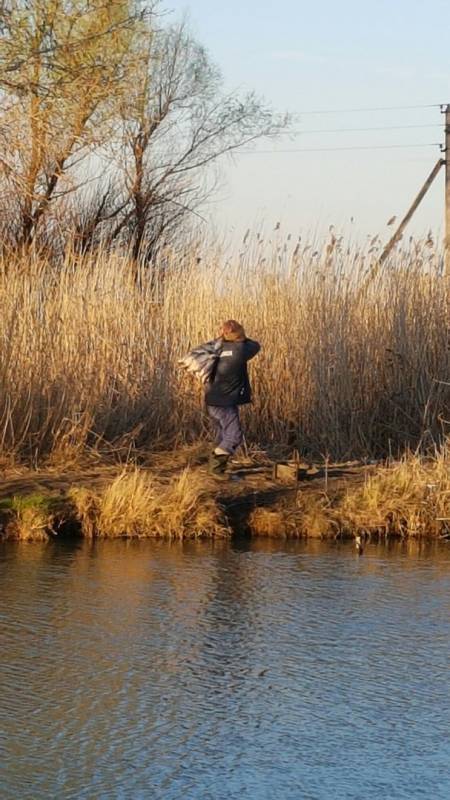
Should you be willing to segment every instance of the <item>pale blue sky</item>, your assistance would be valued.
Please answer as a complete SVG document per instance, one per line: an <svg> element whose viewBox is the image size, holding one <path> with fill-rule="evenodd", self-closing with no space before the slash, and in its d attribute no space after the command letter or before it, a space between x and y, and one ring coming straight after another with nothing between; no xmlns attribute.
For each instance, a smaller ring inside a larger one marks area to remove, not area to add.
<svg viewBox="0 0 450 800"><path fill-rule="evenodd" d="M221 68L227 88L254 89L280 111L300 112L313 110L436 104L450 102L450 0L379 0L370 3L363 0L309 0L226 0L166 0L165 7L174 11L174 18L187 11L192 30ZM222 163L223 183L208 212L218 228L237 238L249 227L265 219L268 229L279 219L285 232L305 235L325 232L331 223L357 237L380 232L384 239L391 231L385 226L390 215L402 215L439 157L439 147L409 147L404 149L244 154ZM426 144L443 140L443 119L438 107L390 111L325 114L303 114L295 118L295 138L286 136L276 144L261 142L258 150ZM436 233L443 230L443 177L442 173L408 230L418 236L431 227ZM324 129L381 127L385 126L422 126L402 129L325 133Z"/></svg>

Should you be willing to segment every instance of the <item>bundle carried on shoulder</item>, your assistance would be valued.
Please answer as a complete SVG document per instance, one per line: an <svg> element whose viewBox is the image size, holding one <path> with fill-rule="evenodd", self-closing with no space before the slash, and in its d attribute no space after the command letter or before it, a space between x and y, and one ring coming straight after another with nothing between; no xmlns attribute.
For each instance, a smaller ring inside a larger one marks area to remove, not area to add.
<svg viewBox="0 0 450 800"><path fill-rule="evenodd" d="M178 363L181 367L194 374L205 384L212 379L215 367L223 346L223 340L220 338L197 346L190 351L187 355L180 359Z"/></svg>

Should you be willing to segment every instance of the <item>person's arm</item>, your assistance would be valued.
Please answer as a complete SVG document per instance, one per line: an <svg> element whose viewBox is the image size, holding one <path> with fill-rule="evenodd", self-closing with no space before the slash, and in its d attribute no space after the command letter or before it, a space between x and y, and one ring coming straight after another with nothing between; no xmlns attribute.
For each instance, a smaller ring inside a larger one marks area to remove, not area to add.
<svg viewBox="0 0 450 800"><path fill-rule="evenodd" d="M261 345L256 341L247 338L245 341L245 352L247 360L251 359L261 350Z"/></svg>

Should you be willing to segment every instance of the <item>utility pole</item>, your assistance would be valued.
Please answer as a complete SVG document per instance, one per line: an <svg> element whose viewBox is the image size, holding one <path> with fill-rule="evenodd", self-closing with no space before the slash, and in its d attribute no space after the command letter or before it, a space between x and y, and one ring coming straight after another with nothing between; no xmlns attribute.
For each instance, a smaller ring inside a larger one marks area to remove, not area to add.
<svg viewBox="0 0 450 800"><path fill-rule="evenodd" d="M442 166L445 166L445 229L444 252L444 274L449 293L450 291L450 104L441 105L441 111L445 116L445 130L444 145L441 144L441 153L446 157L439 159L409 209L380 255L379 262L381 264L385 261L394 247L403 235L403 231L438 174Z"/></svg>
<svg viewBox="0 0 450 800"><path fill-rule="evenodd" d="M445 142L444 146L445 164L445 243L444 256L445 260L444 264L446 281L450 281L450 103L441 109L445 115Z"/></svg>
<svg viewBox="0 0 450 800"><path fill-rule="evenodd" d="M380 264L384 262L396 244L402 236L405 228L439 172L442 166L446 163L441 157L437 162L406 214L403 218L393 235L381 253L379 260ZM450 257L449 259L449 276L450 274ZM450 225L447 232L450 234ZM447 163L447 173L448 171L448 161ZM450 182L449 184L449 193L450 191Z"/></svg>

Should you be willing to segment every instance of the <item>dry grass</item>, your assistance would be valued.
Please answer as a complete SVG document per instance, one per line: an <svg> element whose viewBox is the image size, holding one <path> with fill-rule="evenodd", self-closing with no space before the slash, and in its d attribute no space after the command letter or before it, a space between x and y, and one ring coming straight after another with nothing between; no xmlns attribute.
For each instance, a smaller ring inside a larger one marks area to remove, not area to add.
<svg viewBox="0 0 450 800"><path fill-rule="evenodd" d="M286 503L270 508L255 508L249 519L249 527L252 535L257 537L280 538L290 539L295 538L322 539L334 538L339 532L338 511L335 518L329 511L330 501L320 493L316 494L310 492L304 497L300 492L293 504ZM353 535L353 531L348 531L349 535Z"/></svg>
<svg viewBox="0 0 450 800"><path fill-rule="evenodd" d="M27 496L15 496L1 502L0 509L4 518L4 525L3 538L24 541L47 541L54 521L54 505L53 498L37 494L32 494Z"/></svg>
<svg viewBox="0 0 450 800"><path fill-rule="evenodd" d="M294 532L290 529L288 515L281 509L272 509L264 507L257 507L251 513L249 517L249 528L253 536L273 538L287 538Z"/></svg>
<svg viewBox="0 0 450 800"><path fill-rule="evenodd" d="M58 270L36 257L0 263L0 455L39 464L45 458L75 463L87 449L109 447L125 456L139 446L154 449L194 441L205 432L199 409L202 389L192 379L177 370L177 358L194 344L213 336L221 319L231 316L244 321L249 334L261 340L264 348L252 366L256 402L245 420L249 441L300 448L301 452L334 459L401 452L405 444L436 441L450 412L448 376L447 311L438 255L425 246L401 252L382 271L370 268L373 254L346 249L336 239L314 252L311 246L275 241L267 245L250 237L239 258L228 264L220 252L204 251L199 266L197 250L181 258L165 253L157 279L144 276L140 288L135 285L129 260L116 254L81 260L69 256Z"/></svg>
<svg viewBox="0 0 450 800"><path fill-rule="evenodd" d="M367 473L355 471L347 478L314 485L299 485L298 490L279 496L267 476L262 475L260 487L267 488L266 505L249 510L257 483L244 481L220 486L200 470L189 468L164 476L146 469L131 468L89 486L73 485L65 495L54 493L7 497L0 504L3 538L31 541L48 539L53 535L76 532L87 538L161 538L174 539L228 537L232 526L248 527L253 536L271 538L331 538L373 535L400 538L450 538L450 451L446 446L432 458L427 459L412 455ZM235 515L235 500L243 506L242 518ZM227 524L227 507L230 515L230 525Z"/></svg>
<svg viewBox="0 0 450 800"><path fill-rule="evenodd" d="M257 507L250 517L250 528L253 535L280 538L298 537L317 538L334 538L361 535L372 535L401 538L450 538L450 453L447 445L433 458L426 459L413 455L406 456L399 461L380 467L367 477L363 484L349 480L346 488L331 489L327 492L323 491L299 490L295 503L285 503L269 509Z"/></svg>
<svg viewBox="0 0 450 800"><path fill-rule="evenodd" d="M161 483L149 472L134 469L130 472L124 472L102 490L97 491L84 488L74 488L68 493L75 510L75 515L80 523L82 536L106 538L127 537L131 538L160 537L175 539L224 536L229 533L213 495L208 489L208 483L204 476L186 469L169 482Z"/></svg>
<svg viewBox="0 0 450 800"><path fill-rule="evenodd" d="M435 458L426 460L415 456L405 457L400 461L377 471L373 476L369 476L364 486L348 492L336 511L340 529L360 533L369 533L374 531L388 535L446 537L450 535L450 454L445 447Z"/></svg>
<svg viewBox="0 0 450 800"><path fill-rule="evenodd" d="M23 541L46 541L49 539L48 530L50 519L38 509L29 507L24 509L15 516L14 521L9 524L6 529L5 539L11 539Z"/></svg>

